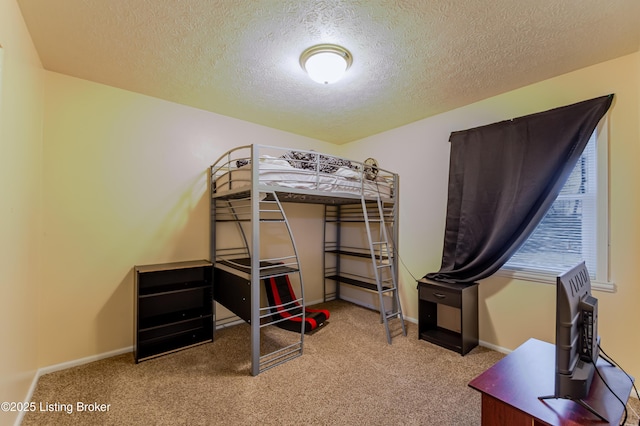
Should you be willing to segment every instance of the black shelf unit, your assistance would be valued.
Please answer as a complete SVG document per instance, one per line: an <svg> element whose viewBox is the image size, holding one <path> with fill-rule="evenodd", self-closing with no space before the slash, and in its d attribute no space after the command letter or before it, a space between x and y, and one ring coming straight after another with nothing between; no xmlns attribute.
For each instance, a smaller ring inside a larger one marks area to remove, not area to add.
<svg viewBox="0 0 640 426"><path fill-rule="evenodd" d="M213 303L212 264L207 261L202 260L150 265L134 266L135 313L135 346L134 357L136 363L162 355L196 345L212 341L214 328Z"/></svg>
<svg viewBox="0 0 640 426"><path fill-rule="evenodd" d="M419 301L419 338L457 352L464 355L478 345L479 328L478 323L478 283L464 284L457 284L443 283L422 279L418 281ZM440 304L456 308L460 314L460 332L445 328L438 325L438 304Z"/></svg>

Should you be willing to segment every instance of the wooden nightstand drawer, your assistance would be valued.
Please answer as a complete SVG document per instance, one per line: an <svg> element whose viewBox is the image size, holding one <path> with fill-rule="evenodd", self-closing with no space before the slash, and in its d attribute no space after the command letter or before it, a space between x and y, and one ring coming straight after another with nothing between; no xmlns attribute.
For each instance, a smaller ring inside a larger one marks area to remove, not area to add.
<svg viewBox="0 0 640 426"><path fill-rule="evenodd" d="M424 300L457 308L461 308L461 292L444 288L437 286L421 285L419 291L419 296L420 300Z"/></svg>

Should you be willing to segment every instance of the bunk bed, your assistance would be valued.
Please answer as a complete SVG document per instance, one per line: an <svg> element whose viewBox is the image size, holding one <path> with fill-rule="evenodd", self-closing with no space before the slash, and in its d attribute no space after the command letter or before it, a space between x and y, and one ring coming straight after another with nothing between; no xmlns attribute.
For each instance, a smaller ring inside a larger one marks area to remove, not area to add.
<svg viewBox="0 0 640 426"><path fill-rule="evenodd" d="M310 331L310 323L305 316L312 310L306 308L303 282L295 239L282 205L286 202L324 204L324 301L340 298L340 285L352 286L376 294L381 321L384 325L388 344L392 342L391 320L399 320L402 334L407 336L397 287L398 175L379 168L375 162L359 162L311 151L252 144L235 148L222 155L210 168L211 191L211 258L214 268L214 300L251 326L251 374L255 375L303 354L304 333ZM291 288L290 296L283 300L265 296L266 283L284 277ZM279 334L269 336L269 330L275 326L297 331L284 338ZM352 225L358 226L361 237L356 237L357 244L347 244L347 235L353 233ZM278 250L272 250L264 240L278 235ZM349 259L357 265L349 272Z"/></svg>

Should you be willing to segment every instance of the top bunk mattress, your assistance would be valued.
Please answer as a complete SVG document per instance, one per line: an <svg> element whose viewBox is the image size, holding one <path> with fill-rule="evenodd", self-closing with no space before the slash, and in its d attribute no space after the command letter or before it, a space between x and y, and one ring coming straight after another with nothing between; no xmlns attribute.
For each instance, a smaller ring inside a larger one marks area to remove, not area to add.
<svg viewBox="0 0 640 426"><path fill-rule="evenodd" d="M252 186L254 169L250 158L257 158L259 163L257 181L258 185L277 192L286 192L292 190L296 193L324 196L331 195L337 197L341 196L390 199L394 197L397 180L397 175L370 165L312 151L292 151L280 148L253 145L248 147L241 147L227 153L211 167L212 189L212 197L222 197L249 190ZM252 157L251 147L258 152ZM282 151L281 155L275 156L278 150ZM241 155L236 150L245 152Z"/></svg>

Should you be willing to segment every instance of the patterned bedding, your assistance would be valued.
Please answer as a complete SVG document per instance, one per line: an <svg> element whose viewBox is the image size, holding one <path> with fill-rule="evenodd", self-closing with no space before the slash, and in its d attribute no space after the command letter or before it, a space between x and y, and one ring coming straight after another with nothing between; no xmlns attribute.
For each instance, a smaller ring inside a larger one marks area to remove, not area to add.
<svg viewBox="0 0 640 426"><path fill-rule="evenodd" d="M379 195L383 198L391 198L393 194L394 179L392 173L387 176L371 175L371 170L366 170L362 164L339 158L311 152L289 151L279 157L261 155L259 162L259 184L269 186L302 190L326 192L341 194L363 195L367 197L375 197ZM214 195L222 195L226 192L238 190L251 185L252 173L252 165L248 159L238 159L225 169L224 173L213 172Z"/></svg>

